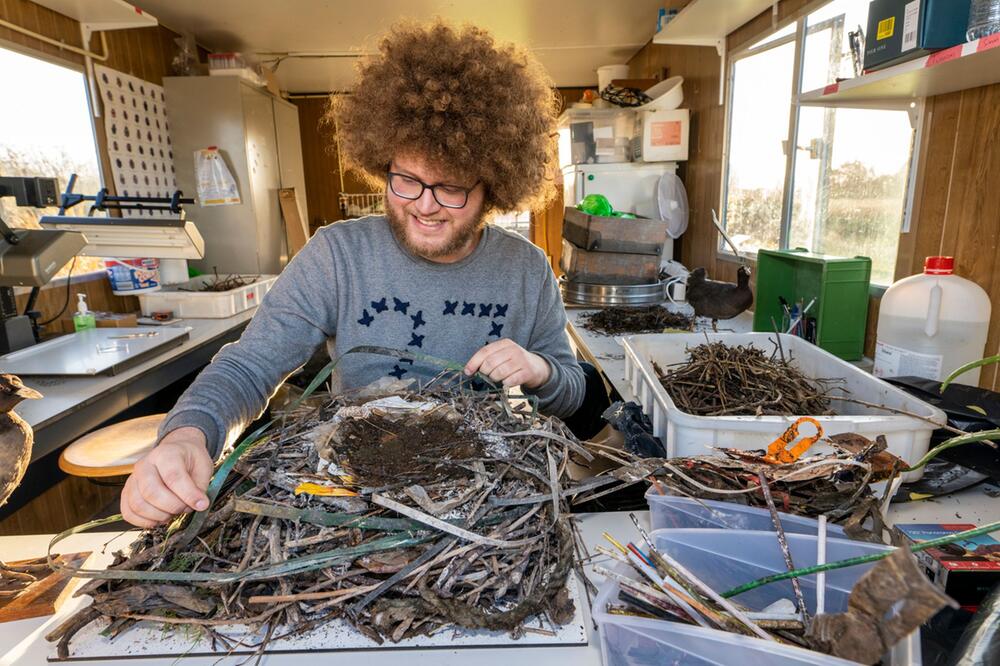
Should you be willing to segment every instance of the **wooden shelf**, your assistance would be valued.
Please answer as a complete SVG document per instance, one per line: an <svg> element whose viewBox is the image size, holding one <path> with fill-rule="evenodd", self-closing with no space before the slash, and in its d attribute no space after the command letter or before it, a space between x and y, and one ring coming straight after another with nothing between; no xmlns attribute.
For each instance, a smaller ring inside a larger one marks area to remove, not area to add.
<svg viewBox="0 0 1000 666"><path fill-rule="evenodd" d="M799 96L799 104L814 106L846 106L870 104L885 101L901 101L943 94L1000 82L1000 34L995 34L957 46L852 79L829 85L824 88L804 93Z"/></svg>
<svg viewBox="0 0 1000 666"><path fill-rule="evenodd" d="M774 0L694 0L683 9L659 32L653 35L653 44L697 45L702 46L718 46L720 42L725 40L726 36L775 4Z"/></svg>
<svg viewBox="0 0 1000 666"><path fill-rule="evenodd" d="M123 0L35 0L39 4L78 21L86 31L91 32L149 27L158 25L158 19Z"/></svg>

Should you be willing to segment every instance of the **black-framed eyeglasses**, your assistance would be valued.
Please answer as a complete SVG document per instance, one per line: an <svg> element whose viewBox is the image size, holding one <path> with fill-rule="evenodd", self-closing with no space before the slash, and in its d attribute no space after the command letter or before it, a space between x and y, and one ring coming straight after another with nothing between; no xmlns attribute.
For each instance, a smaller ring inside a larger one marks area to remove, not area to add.
<svg viewBox="0 0 1000 666"><path fill-rule="evenodd" d="M421 197L425 189L431 190L432 195L439 205L446 208L461 209L467 205L469 194L480 184L478 180L469 188L446 184L429 185L409 175L387 171L389 189L397 196L409 200L416 200Z"/></svg>

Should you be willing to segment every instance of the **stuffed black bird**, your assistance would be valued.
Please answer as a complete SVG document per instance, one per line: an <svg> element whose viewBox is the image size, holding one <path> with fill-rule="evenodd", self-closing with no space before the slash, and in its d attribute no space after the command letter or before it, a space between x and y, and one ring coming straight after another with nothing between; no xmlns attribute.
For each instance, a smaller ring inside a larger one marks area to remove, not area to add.
<svg viewBox="0 0 1000 666"><path fill-rule="evenodd" d="M693 308L696 315L711 318L713 330L717 330L717 320L733 318L750 308L753 303L753 294L749 286L750 270L747 266L742 266L737 270L737 284L711 280L707 278L705 269L700 267L691 272L687 281L687 299Z"/></svg>
<svg viewBox="0 0 1000 666"><path fill-rule="evenodd" d="M37 399L43 397L40 393L24 385L17 376L9 374L0 374L0 506L4 505L10 495L21 481L30 461L33 438L32 428L19 415L11 410L24 399Z"/></svg>

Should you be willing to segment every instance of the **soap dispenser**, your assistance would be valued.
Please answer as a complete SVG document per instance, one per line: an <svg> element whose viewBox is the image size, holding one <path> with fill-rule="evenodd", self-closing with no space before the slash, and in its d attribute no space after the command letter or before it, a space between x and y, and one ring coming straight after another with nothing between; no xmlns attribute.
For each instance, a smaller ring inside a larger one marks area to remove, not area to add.
<svg viewBox="0 0 1000 666"><path fill-rule="evenodd" d="M82 293L77 293L78 303L78 308L73 317L74 330L78 332L83 330L96 328L96 320L94 314L88 309L86 301L86 294Z"/></svg>

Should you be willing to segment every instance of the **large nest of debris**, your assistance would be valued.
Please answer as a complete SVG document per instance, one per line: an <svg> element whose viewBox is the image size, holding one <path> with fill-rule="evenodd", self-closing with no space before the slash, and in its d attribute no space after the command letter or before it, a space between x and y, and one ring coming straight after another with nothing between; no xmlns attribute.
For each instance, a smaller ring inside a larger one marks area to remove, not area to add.
<svg viewBox="0 0 1000 666"><path fill-rule="evenodd" d="M574 559L574 543L561 497L570 454L588 456L560 421L539 416L526 404L514 410L503 394L432 389L377 395L347 395L289 412L255 443L245 442L222 461L215 477L226 477L209 510L174 525L145 531L127 555L119 553L109 570L80 589L94 600L50 635L66 658L73 635L92 622L103 622L105 634L116 638L140 621L195 625L225 650L236 646L226 631L234 625L252 628L267 639L308 630L340 616L379 644L451 627L521 633L529 620L546 617L553 626L570 622L574 609L565 587Z"/></svg>

